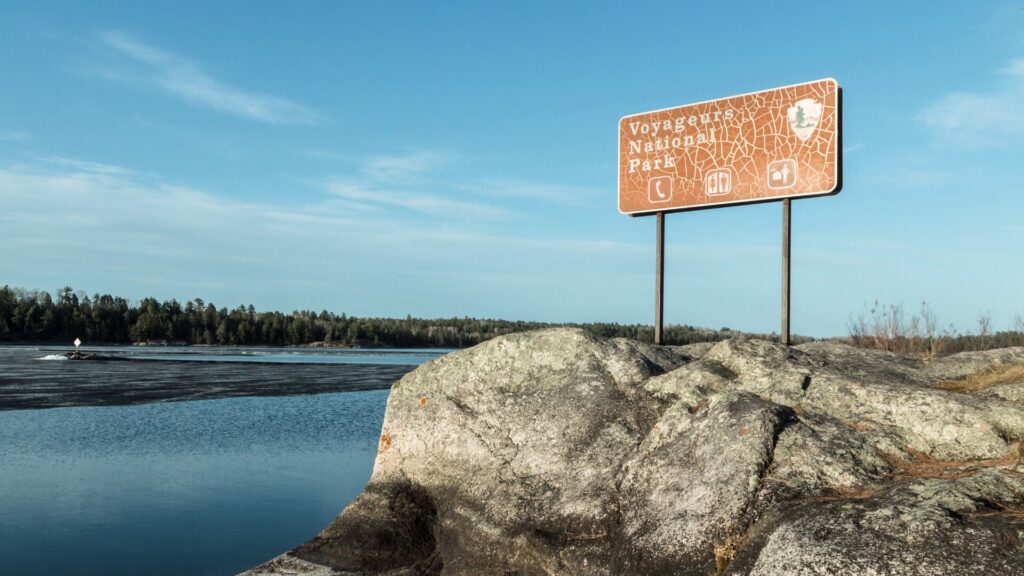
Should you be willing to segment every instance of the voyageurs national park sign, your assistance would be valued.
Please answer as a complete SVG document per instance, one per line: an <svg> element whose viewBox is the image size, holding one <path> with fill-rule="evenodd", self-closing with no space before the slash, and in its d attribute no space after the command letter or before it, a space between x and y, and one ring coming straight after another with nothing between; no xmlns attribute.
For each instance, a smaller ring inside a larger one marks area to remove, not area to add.
<svg viewBox="0 0 1024 576"><path fill-rule="evenodd" d="M834 79L817 81L623 117L619 123L619 170L618 185L619 209L623 214L637 215L802 197L835 194L841 189L841 89Z"/></svg>

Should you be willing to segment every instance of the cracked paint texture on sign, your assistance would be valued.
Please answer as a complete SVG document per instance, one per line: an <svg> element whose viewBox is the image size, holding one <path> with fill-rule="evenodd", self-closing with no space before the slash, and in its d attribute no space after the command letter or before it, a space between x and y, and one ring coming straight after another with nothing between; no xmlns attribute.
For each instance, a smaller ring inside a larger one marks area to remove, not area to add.
<svg viewBox="0 0 1024 576"><path fill-rule="evenodd" d="M841 188L841 97L839 84L831 78L812 82L662 110L625 116L619 123L619 210L627 215L694 209L795 197L834 194Z"/></svg>

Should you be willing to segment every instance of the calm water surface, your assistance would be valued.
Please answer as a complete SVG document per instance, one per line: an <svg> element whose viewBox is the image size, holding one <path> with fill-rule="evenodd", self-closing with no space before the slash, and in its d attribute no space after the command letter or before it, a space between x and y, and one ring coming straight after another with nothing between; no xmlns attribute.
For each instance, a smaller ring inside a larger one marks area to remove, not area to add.
<svg viewBox="0 0 1024 576"><path fill-rule="evenodd" d="M361 491L371 472L388 390L348 392L152 403L124 406L92 406L0 410L0 574L209 575L236 574L312 537ZM161 358L161 362L120 362L133 370L152 371L173 360ZM294 378L301 382L305 371L323 367L282 359L289 364ZM331 360L336 378L344 383L346 371L357 366ZM236 362L218 360L216 351L204 350L195 364ZM243 367L255 379L267 365L259 362ZM189 385L201 387L207 374L201 370ZM240 351L239 356L259 357L264 350ZM9 371L3 386L18 386ZM188 372L173 371L174 378L188 378ZM6 368L0 353L0 372Z"/></svg>

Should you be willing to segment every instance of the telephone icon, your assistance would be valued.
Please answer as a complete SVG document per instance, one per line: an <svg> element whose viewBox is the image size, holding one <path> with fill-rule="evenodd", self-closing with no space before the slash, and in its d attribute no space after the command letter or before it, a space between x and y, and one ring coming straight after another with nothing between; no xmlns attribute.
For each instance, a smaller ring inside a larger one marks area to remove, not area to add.
<svg viewBox="0 0 1024 576"><path fill-rule="evenodd" d="M673 178L670 176L661 176L650 179L648 187L649 197L650 203L663 203L671 200L673 191Z"/></svg>

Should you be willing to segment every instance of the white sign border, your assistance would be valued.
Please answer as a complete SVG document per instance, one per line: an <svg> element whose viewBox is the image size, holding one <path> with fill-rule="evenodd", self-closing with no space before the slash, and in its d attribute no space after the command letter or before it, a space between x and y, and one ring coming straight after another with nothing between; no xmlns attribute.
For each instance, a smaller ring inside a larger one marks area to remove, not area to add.
<svg viewBox="0 0 1024 576"><path fill-rule="evenodd" d="M843 184L841 176L842 154L842 87L835 78L827 77L820 79L713 99L659 109L628 114L621 117L617 124L617 195L617 208L620 213L634 217L676 212L693 211L732 205L744 205L783 200L789 198L835 195L841 191ZM671 207L662 210L654 209L647 209L625 212L621 205L621 175L621 145L622 123L625 119L646 114L651 114L720 101L814 84L820 82L832 82L835 86L837 97L837 114L838 118L837 141L837 156L833 174L836 185L831 191L815 191L798 194L783 194L752 199L711 202L693 206Z"/></svg>

